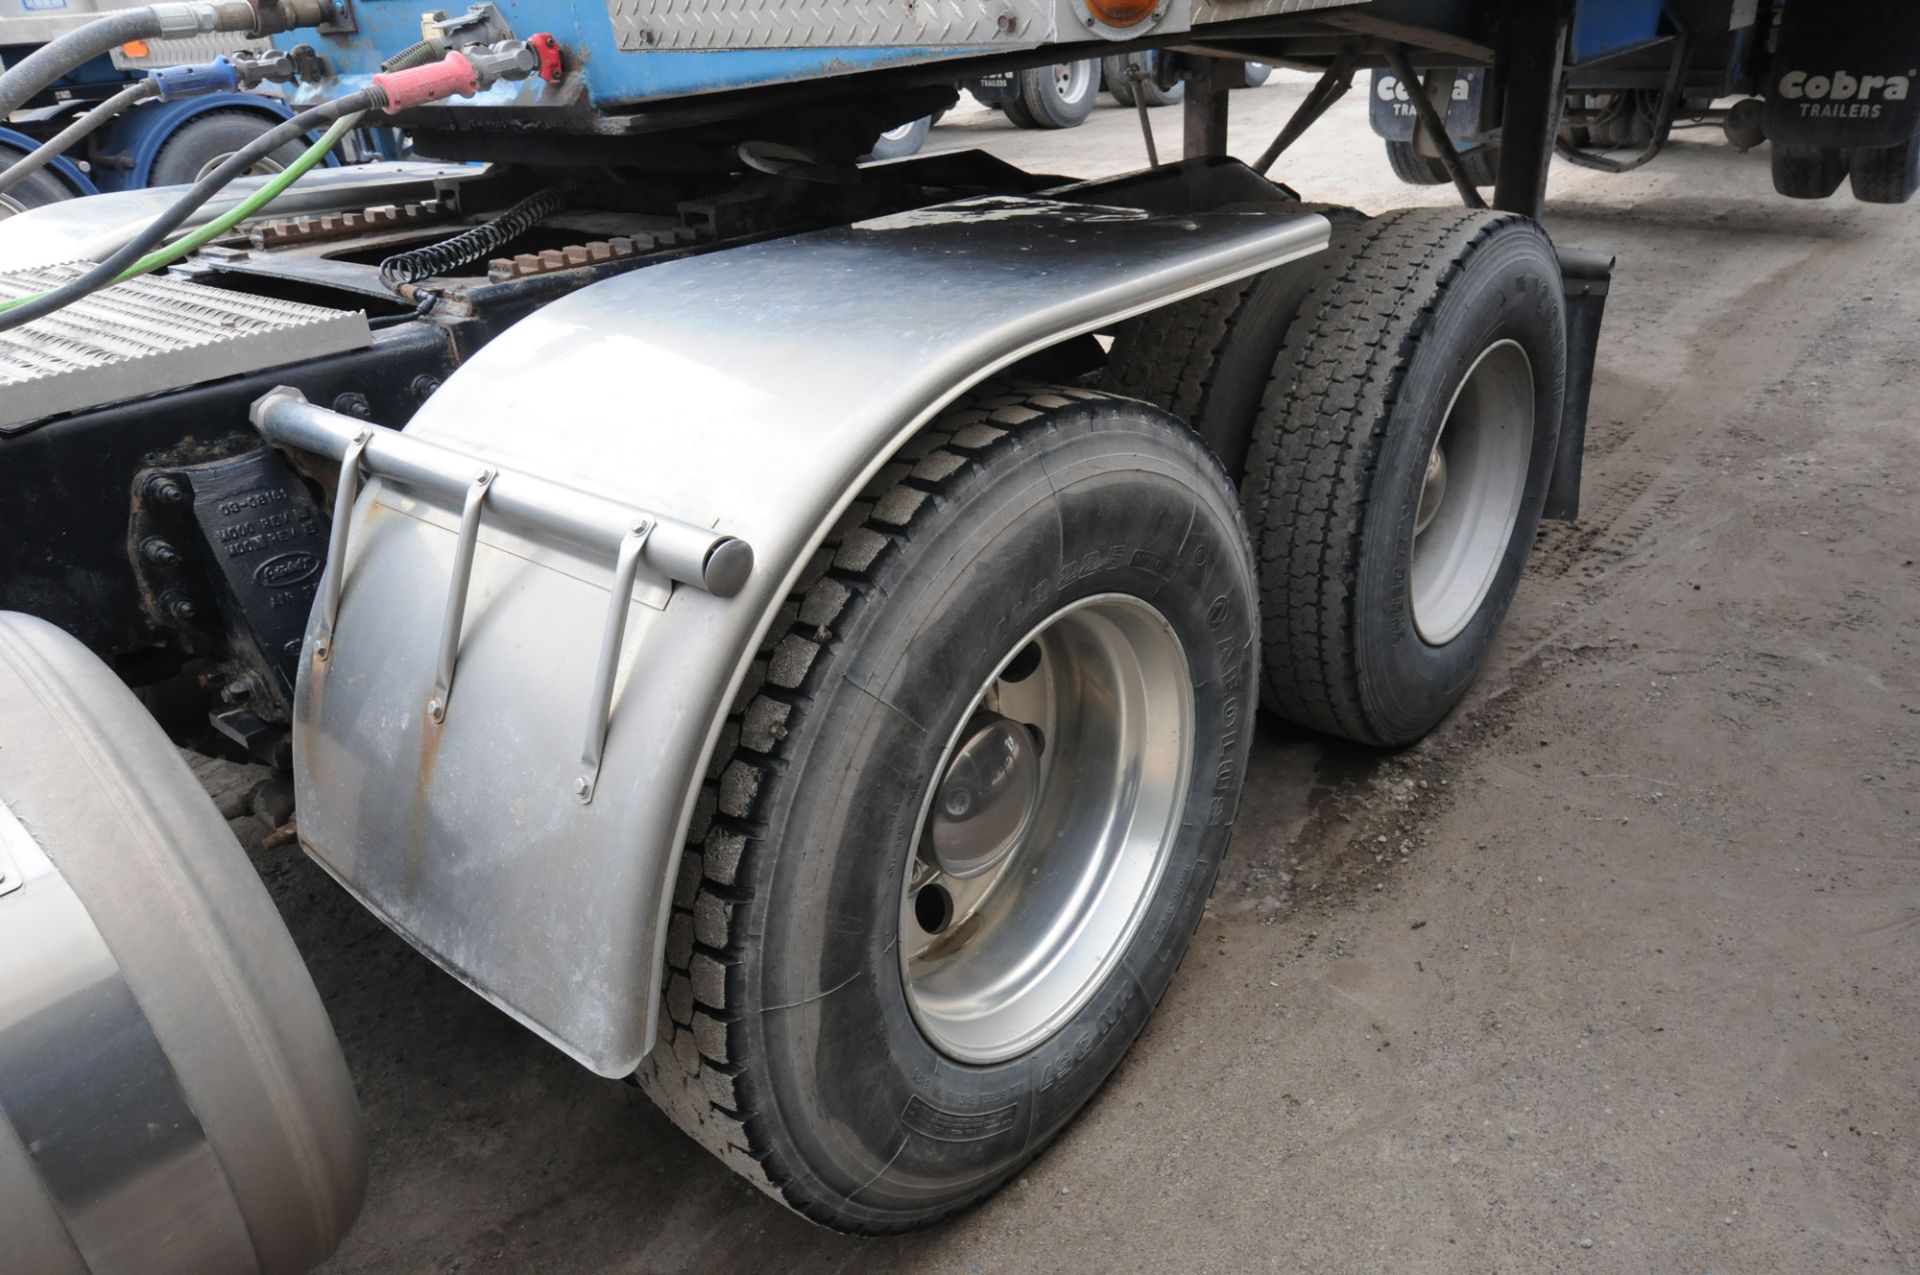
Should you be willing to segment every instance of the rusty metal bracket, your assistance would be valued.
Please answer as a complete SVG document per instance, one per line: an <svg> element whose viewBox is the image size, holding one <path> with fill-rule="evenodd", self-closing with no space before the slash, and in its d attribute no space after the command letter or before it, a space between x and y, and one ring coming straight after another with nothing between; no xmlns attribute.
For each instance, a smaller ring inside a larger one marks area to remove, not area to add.
<svg viewBox="0 0 1920 1275"><path fill-rule="evenodd" d="M614 568L612 586L590 699L588 723L582 757L585 772L575 781L574 792L583 804L591 802L596 788L611 714L612 698L635 580L644 548L655 526L651 519L636 520L628 536L620 544Z"/></svg>
<svg viewBox="0 0 1920 1275"><path fill-rule="evenodd" d="M327 564L319 600L313 640L313 658L323 663L329 659L346 568L346 554L351 515L361 485L363 458L373 435L370 428L362 428L352 438L343 452L330 533Z"/></svg>
<svg viewBox="0 0 1920 1275"><path fill-rule="evenodd" d="M436 666L435 681L427 703L428 716L437 723L444 720L449 704L483 507L497 474L495 469L489 467L481 470L466 490L451 569Z"/></svg>

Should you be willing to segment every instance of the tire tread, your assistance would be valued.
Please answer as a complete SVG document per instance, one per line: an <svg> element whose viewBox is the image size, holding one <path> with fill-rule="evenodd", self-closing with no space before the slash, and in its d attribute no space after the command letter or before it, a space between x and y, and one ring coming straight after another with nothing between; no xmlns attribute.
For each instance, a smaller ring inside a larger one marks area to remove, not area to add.
<svg viewBox="0 0 1920 1275"><path fill-rule="evenodd" d="M1375 471L1395 395L1439 307L1477 245L1506 226L1529 223L1510 213L1410 208L1376 218L1361 231L1351 252L1327 260L1304 300L1281 353L1297 374L1269 384L1249 455L1241 492L1257 550L1262 612L1264 692L1268 706L1296 723L1361 742L1387 743L1363 710L1352 590Z"/></svg>
<svg viewBox="0 0 1920 1275"><path fill-rule="evenodd" d="M770 796L790 762L785 741L812 706L831 660L822 659L864 604L886 559L912 539L918 521L938 508L936 497L956 486L1021 432L1044 425L1050 412L1073 404L1117 397L1085 388L989 383L967 393L904 448L863 490L830 532L771 626L727 721L682 854L668 926L667 977L656 1044L633 1079L683 1131L764 1192L810 1220L845 1230L847 1223L830 1201L813 1198L772 1148L757 1092L759 1079L741 1031L749 934L745 922L761 857L772 853L765 814ZM891 1227L859 1226L867 1234L906 1232L939 1219L918 1217ZM961 1211L994 1189L992 1185L940 1212L941 1218Z"/></svg>

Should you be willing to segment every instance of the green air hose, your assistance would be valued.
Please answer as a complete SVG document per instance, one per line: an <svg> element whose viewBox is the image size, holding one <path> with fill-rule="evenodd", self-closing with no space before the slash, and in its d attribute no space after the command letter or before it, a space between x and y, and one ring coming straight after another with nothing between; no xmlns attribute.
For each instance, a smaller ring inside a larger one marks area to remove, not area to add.
<svg viewBox="0 0 1920 1275"><path fill-rule="evenodd" d="M334 121L324 134L293 162L233 208L219 217L139 259L117 276L115 282L125 282L178 260L256 214L323 159L339 140L357 124L365 112L355 112ZM45 294L37 293L0 302L0 313L24 304Z"/></svg>

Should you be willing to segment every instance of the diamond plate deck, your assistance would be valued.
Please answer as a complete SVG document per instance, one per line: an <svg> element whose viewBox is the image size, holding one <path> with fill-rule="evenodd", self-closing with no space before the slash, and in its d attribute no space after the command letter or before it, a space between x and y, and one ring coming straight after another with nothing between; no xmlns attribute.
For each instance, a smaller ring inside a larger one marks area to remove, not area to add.
<svg viewBox="0 0 1920 1275"><path fill-rule="evenodd" d="M60 311L0 335L0 434L61 413L103 405L291 362L363 348L371 342L365 314L240 294L180 280L149 276L113 286ZM43 268L0 273L0 299L46 291L84 273L88 263L67 263Z"/></svg>
<svg viewBox="0 0 1920 1275"><path fill-rule="evenodd" d="M608 13L620 51L874 47L921 47L1002 43L1012 48L1040 42L1052 36L1053 6L1051 0L795 0L608 0Z"/></svg>
<svg viewBox="0 0 1920 1275"><path fill-rule="evenodd" d="M1086 35L1072 19L1070 4L1041 0L802 0L606 0L617 46L621 51L979 46L1021 47L1062 37L1062 31ZM1365 0L1193 0L1191 25L1248 18L1277 16L1355 5ZM1169 22L1164 30L1179 30L1178 22Z"/></svg>

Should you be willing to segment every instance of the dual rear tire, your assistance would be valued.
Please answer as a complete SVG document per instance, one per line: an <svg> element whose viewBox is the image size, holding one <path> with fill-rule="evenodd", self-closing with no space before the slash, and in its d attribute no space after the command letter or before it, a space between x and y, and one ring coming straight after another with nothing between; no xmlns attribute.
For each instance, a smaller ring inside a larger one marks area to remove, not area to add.
<svg viewBox="0 0 1920 1275"><path fill-rule="evenodd" d="M1148 315L1115 343L1112 394L1074 387L984 386L910 443L851 504L774 621L716 751L673 903L659 1040L637 1080L683 1128L770 1195L819 1223L872 1235L911 1230L964 1210L1015 1175L1095 1093L1166 990L1205 905L1238 806L1258 699L1315 728L1384 745L1415 739L1450 709L1487 653L1537 525L1557 434L1565 359L1559 271L1550 244L1531 221L1492 214L1410 210L1371 221L1334 209L1335 247L1311 261Z"/></svg>
<svg viewBox="0 0 1920 1275"><path fill-rule="evenodd" d="M1264 703L1283 717L1316 730L1380 747L1409 744L1432 730L1457 703L1483 662L1518 582L1540 518L1557 445L1566 369L1563 287L1554 249L1536 224L1507 214L1409 209L1369 221L1333 209L1334 237L1326 253L1143 317L1118 336L1106 383L1186 418L1238 477L1261 573Z"/></svg>

